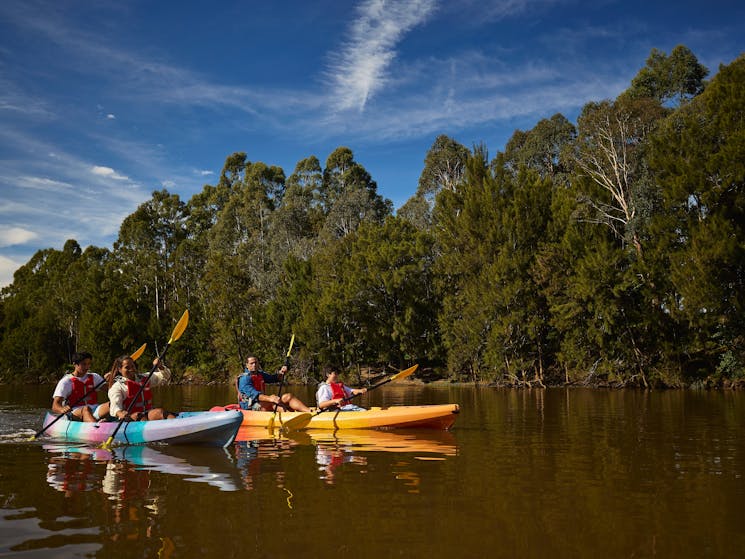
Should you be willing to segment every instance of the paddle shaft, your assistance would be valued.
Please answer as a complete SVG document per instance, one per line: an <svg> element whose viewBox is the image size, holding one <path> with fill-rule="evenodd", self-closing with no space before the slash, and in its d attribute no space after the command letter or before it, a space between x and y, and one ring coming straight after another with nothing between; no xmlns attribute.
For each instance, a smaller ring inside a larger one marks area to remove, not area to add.
<svg viewBox="0 0 745 559"><path fill-rule="evenodd" d="M291 350L294 343L294 334L292 334L291 340L289 346L288 351L286 355L284 364L287 370L282 376L278 390L278 400L275 405L272 418L269 425L273 424L281 399L284 384L285 376L289 371Z"/></svg>
<svg viewBox="0 0 745 559"><path fill-rule="evenodd" d="M271 431L274 427L274 423L281 400L282 393L285 377L287 371L282 374L282 378L281 378L277 397L278 399L274 407L273 413L267 424L267 428ZM290 356L293 344L294 344L294 334L293 332L287 353L285 359L285 366L289 371Z"/></svg>

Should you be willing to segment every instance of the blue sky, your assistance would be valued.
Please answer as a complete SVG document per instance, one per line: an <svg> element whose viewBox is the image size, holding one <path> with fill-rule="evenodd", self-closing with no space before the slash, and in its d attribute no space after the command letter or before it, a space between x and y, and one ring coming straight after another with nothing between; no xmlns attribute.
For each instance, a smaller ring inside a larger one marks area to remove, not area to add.
<svg viewBox="0 0 745 559"><path fill-rule="evenodd" d="M246 151L248 159L282 167L289 176L298 161L315 154L323 164L335 147L348 146L397 209L414 193L426 153L438 134L447 134L469 147L484 142L493 156L517 129L531 129L539 119L561 112L573 122L585 102L616 97L644 65L652 47L669 53L676 44L686 44L712 73L744 52L745 3L738 1L701 1L443 0L289 1L1 0L0 5L0 286L10 284L13 272L41 248L59 248L72 237L82 245L112 246L123 218L163 187L187 200L206 184L215 184L226 157L235 151Z"/></svg>

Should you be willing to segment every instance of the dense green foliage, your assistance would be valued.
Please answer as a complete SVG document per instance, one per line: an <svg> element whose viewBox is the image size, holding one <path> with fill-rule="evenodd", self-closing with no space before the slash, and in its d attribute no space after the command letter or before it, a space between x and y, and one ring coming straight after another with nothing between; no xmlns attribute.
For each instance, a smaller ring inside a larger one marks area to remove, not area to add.
<svg viewBox="0 0 745 559"><path fill-rule="evenodd" d="M538 122L533 130L519 130L491 161L484 144L468 149L445 135L438 136L426 156L416 194L394 215L391 203L378 195L375 181L347 147L336 148L323 165L314 155L299 162L289 178L281 168L247 160L245 152L229 155L217 185L207 185L187 202L162 189L124 220L111 251L68 241L62 250L42 249L18 270L0 300L0 379L54 379L76 349L93 352L100 371L118 354L135 350L141 343L162 344L185 308L191 309L189 332L171 352L174 369L188 379L225 380L240 367L239 355L257 352L268 367L280 361L292 332L296 334L295 362L306 377L316 375L319 365L332 360L346 367L403 367L416 361L444 378L517 384L585 382L648 386L720 385L745 378L745 57L741 56L705 83L707 71L687 48L679 46L668 56L654 49L643 69L617 99L587 102L575 125L559 114Z"/></svg>

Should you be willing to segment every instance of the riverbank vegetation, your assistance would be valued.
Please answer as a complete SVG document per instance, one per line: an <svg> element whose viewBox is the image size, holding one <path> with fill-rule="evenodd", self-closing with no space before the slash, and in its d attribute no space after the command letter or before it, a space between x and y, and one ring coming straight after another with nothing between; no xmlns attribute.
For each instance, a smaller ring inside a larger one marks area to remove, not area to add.
<svg viewBox="0 0 745 559"><path fill-rule="evenodd" d="M712 79L690 50L680 45L669 54L654 50L627 90L615 99L587 102L574 124L560 113L539 121L530 131L516 130L504 149L491 158L486 145L463 146L449 136L438 136L426 154L417 191L394 215L392 203L378 195L376 182L348 147L339 147L322 163L313 155L301 160L291 174L240 152L228 156L219 180L187 200L161 189L124 220L113 248L82 247L71 239L60 249L41 249L18 271L0 299L0 379L31 381L56 379L76 348L92 352L101 371L113 357L147 342L153 354L186 307L191 311L190 328L170 357L184 379L226 379L240 369L240 354L257 353L268 367L281 361L293 332L296 337L293 359L302 378L313 379L320 364L332 360L350 369L400 367L417 361L431 378L523 385L581 383L620 386L727 386L745 379L745 55L718 69Z"/></svg>

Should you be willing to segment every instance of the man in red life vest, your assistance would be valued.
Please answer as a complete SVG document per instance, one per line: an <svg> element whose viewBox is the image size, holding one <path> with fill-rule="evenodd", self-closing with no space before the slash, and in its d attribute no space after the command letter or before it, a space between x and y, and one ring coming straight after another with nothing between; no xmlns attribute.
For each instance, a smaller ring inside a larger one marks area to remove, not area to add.
<svg viewBox="0 0 745 559"><path fill-rule="evenodd" d="M345 385L339 380L338 367L331 365L327 365L323 368L326 378L326 382L320 384L316 394L316 397L319 409L338 408L342 411L364 411L365 409L354 404L349 403L349 399L353 396L366 393L367 388L356 389Z"/></svg>
<svg viewBox="0 0 745 559"><path fill-rule="evenodd" d="M94 422L107 416L109 412L109 406L108 402L99 405L96 390L105 388L105 380L98 374L89 372L92 361L92 354L85 352L73 353L72 362L74 368L73 372L65 375L57 384L53 395L52 412L59 414L69 414L71 419Z"/></svg>
<svg viewBox="0 0 745 559"><path fill-rule="evenodd" d="M266 384L271 384L280 382L287 371L287 367L283 366L278 373L273 375L261 370L258 358L254 356L249 356L246 361L246 367L243 374L238 376L236 380L236 389L238 393L239 402L242 409L258 411L274 411L276 407L283 410L291 410L305 412L311 411L302 401L288 392L280 396L265 393Z"/></svg>

